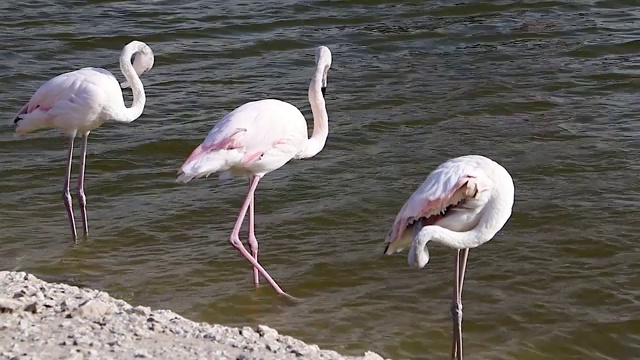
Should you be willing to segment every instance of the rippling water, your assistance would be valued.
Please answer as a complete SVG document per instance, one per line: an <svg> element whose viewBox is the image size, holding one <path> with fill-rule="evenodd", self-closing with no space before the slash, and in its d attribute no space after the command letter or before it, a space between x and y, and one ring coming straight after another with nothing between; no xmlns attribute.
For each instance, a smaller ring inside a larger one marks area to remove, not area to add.
<svg viewBox="0 0 640 360"><path fill-rule="evenodd" d="M402 203L438 163L455 156L478 152L502 163L514 177L517 198L512 219L493 241L471 252L464 295L466 355L473 359L631 359L640 355L640 270L637 239L640 192L638 181L640 58L640 12L633 1L308 1L269 2L135 1L0 2L0 50L0 114L6 123L0 127L0 256L1 268L26 270L50 280L100 288L134 303L172 309L197 320L234 325L270 324L281 331L351 355L369 349L394 359L447 358L450 345L451 250L435 246L430 264L420 272L407 267L406 254L382 257L383 238ZM175 183L176 170L220 116L247 101L273 96L294 103L311 121L306 91L313 68L314 47L327 44L334 53L327 97L331 128L325 150L313 159L293 162L264 178L257 192L257 233L261 246L261 262L288 292L306 301L292 306L277 299L270 288L252 289L250 265L226 242L247 187L244 179L219 184L214 177L184 185ZM143 116L130 125L108 123L91 134L87 167L87 190L91 237L71 246L65 212L60 196L67 140L57 131L43 131L21 138L14 137L10 119L41 83L57 74L86 66L105 67L122 79L117 62L121 48L133 38L147 42L157 55L154 69L143 76L148 101Z"/></svg>

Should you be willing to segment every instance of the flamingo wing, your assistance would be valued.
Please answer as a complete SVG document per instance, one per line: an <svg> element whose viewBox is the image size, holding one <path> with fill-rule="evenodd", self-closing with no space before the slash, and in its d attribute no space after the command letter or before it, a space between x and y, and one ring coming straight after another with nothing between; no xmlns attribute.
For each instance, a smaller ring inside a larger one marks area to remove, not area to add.
<svg viewBox="0 0 640 360"><path fill-rule="evenodd" d="M483 157L471 155L455 158L447 161L438 166L427 178L417 190L408 199L397 215L385 242L387 246L384 254L391 254L402 250L410 245L413 239L413 223L420 218L426 218L425 225L432 225L443 219L443 217L451 207L476 196L478 192L477 174L483 165Z"/></svg>
<svg viewBox="0 0 640 360"><path fill-rule="evenodd" d="M302 128L306 138L306 123L300 111L292 105L278 100L268 99L247 103L235 109L220 120L209 133L202 144L204 148L214 149L245 148L247 153L263 152L277 144L294 138L298 139ZM304 126L295 126L300 124Z"/></svg>
<svg viewBox="0 0 640 360"><path fill-rule="evenodd" d="M306 140L306 123L301 113L292 105L278 100L268 99L247 103L237 108L222 118L213 128L202 143L191 154L182 166L180 171L181 175L179 181L185 182L197 177L206 176L211 173L225 171L235 166L246 167L260 159L267 152L277 147L281 150L276 156L287 161L294 156L301 142Z"/></svg>
<svg viewBox="0 0 640 360"><path fill-rule="evenodd" d="M38 110L46 112L58 104L68 104L79 103L92 97L96 94L104 90L105 82L114 82L117 86L117 81L113 75L106 70L98 68L85 68L59 75L47 81L35 92L27 103L20 110L16 115L13 122L16 123L23 118L25 114L28 114Z"/></svg>
<svg viewBox="0 0 640 360"><path fill-rule="evenodd" d="M277 140L279 135L264 125L268 122L269 113L264 114L258 106L246 106L253 103L249 103L239 107L224 117L214 126L205 139L202 144L195 149L186 161L185 164L201 159L206 154L216 151L220 151L235 150L243 155L241 162L247 163L256 159L270 147Z"/></svg>

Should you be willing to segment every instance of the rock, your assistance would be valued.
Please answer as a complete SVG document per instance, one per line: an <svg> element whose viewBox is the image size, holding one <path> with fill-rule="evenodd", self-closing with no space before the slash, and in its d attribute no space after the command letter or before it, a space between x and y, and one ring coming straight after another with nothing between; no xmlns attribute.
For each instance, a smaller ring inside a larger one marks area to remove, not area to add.
<svg viewBox="0 0 640 360"><path fill-rule="evenodd" d="M370 351L366 351L364 355L364 359L362 360L383 360L385 359L376 353Z"/></svg>
<svg viewBox="0 0 640 360"><path fill-rule="evenodd" d="M263 325L258 325L257 329L257 333L259 334L266 339L274 339L278 337L278 333L276 330Z"/></svg>
<svg viewBox="0 0 640 360"><path fill-rule="evenodd" d="M15 300L3 297L0 297L0 313L12 313L22 308L23 304L22 302Z"/></svg>
<svg viewBox="0 0 640 360"><path fill-rule="evenodd" d="M277 353L281 348L281 346L277 343L267 343L265 347L268 350L272 352Z"/></svg>
<svg viewBox="0 0 640 360"><path fill-rule="evenodd" d="M150 308L141 306L138 306L131 308L131 312L138 315L143 316L147 316L149 315L151 311Z"/></svg>
<svg viewBox="0 0 640 360"><path fill-rule="evenodd" d="M255 333L254 332L250 327L244 327L240 330L240 333L244 338L248 338L249 339L253 337Z"/></svg>
<svg viewBox="0 0 640 360"><path fill-rule="evenodd" d="M36 313L37 311L37 303L35 302L29 304L24 307L24 311L30 312L32 313Z"/></svg>
<svg viewBox="0 0 640 360"><path fill-rule="evenodd" d="M136 350L134 354L134 357L137 358L148 358L152 357L146 352L148 351L142 350Z"/></svg>
<svg viewBox="0 0 640 360"><path fill-rule="evenodd" d="M71 312L71 315L75 317L75 316L84 317L90 319L96 320L107 314L111 312L111 305L104 302L104 301L97 299L90 299L81 304L80 306Z"/></svg>

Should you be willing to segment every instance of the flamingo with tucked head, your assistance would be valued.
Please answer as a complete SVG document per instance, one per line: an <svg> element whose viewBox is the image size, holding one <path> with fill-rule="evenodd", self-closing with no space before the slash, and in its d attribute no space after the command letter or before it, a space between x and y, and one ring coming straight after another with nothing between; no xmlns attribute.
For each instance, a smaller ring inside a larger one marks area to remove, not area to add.
<svg viewBox="0 0 640 360"><path fill-rule="evenodd" d="M202 144L196 147L180 169L177 181L187 183L193 179L217 173L223 178L234 176L245 176L249 178L249 190L234 226L229 241L253 266L253 279L256 287L259 283L259 273L263 276L278 294L289 297L258 262L258 242L255 236L254 225L254 195L259 181L264 175L281 167L292 159L300 159L313 157L323 149L328 135L328 117L324 97L327 85L327 74L332 62L331 52L326 46L319 46L315 53L316 66L308 91L308 97L313 115L314 123L312 136L308 136L307 123L302 113L293 105L279 100L269 99L245 103L223 117L212 129ZM252 251L251 255L239 239L239 230L249 209L249 231L248 242Z"/></svg>
<svg viewBox="0 0 640 360"><path fill-rule="evenodd" d="M85 167L88 136L90 132L103 124L107 119L130 124L142 114L146 100L144 89L139 75L151 69L154 62L153 52L144 42L132 41L123 48L120 57L120 68L126 80L120 85L114 75L105 69L88 67L59 75L47 81L33 94L31 98L19 111L14 118L18 135L46 128L60 128L70 136L70 142L67 157L67 165L62 197L66 208L73 238L77 240L77 234L70 192L70 181L74 142L76 136L80 135L83 139L77 194L82 216L84 235L88 236L88 220L86 210L86 198L84 190ZM133 102L131 108L125 105L121 88L131 86L133 93Z"/></svg>
<svg viewBox="0 0 640 360"><path fill-rule="evenodd" d="M410 266L421 269L430 261L427 246L429 241L443 244L456 250L454 261L455 283L452 301L453 334L452 359L462 360L462 289L469 249L477 247L492 239L510 218L514 201L514 186L512 178L505 168L491 159L476 155L467 155L448 160L436 168L406 202L397 215L391 230L386 240L385 254L389 255L409 247L408 261Z"/></svg>

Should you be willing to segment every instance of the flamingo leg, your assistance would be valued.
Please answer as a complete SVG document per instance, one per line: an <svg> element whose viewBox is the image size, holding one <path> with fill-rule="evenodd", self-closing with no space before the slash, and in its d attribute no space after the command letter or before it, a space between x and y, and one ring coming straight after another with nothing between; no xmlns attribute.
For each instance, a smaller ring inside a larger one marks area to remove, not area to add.
<svg viewBox="0 0 640 360"><path fill-rule="evenodd" d="M73 240L76 241L77 239L77 233L75 223L74 215L72 205L72 200L69 189L70 187L70 183L72 163L73 155L74 142L76 134L74 131L71 135L70 140L67 158L66 170L66 174L64 183L63 187L62 198L64 202L68 217L69 223L71 228Z"/></svg>
<svg viewBox="0 0 640 360"><path fill-rule="evenodd" d="M230 243L252 264L267 281L279 295L285 296L291 299L296 299L284 292L275 281L258 262L246 249L239 238L240 229L249 206L253 197L259 181L262 178L259 176L253 176L250 181L250 185L248 193L233 229L230 239Z"/></svg>
<svg viewBox="0 0 640 360"><path fill-rule="evenodd" d="M453 332L452 355L452 359L457 360L463 360L462 333L462 319L463 315L462 306L462 293L464 278L468 256L469 249L463 249L461 250L457 250L454 260L455 284L453 292L453 296L451 309L453 322Z"/></svg>
<svg viewBox="0 0 640 360"><path fill-rule="evenodd" d="M83 231L85 238L88 234L88 219L86 209L86 196L84 190L85 170L87 150L88 138L89 132L85 132L83 135L83 141L81 157L80 170L78 180L78 187L77 191L78 201L80 206L81 214L83 225Z"/></svg>
<svg viewBox="0 0 640 360"><path fill-rule="evenodd" d="M251 201L249 207L249 236L248 240L254 259L258 262L258 242L255 236L255 195L251 195ZM255 286L258 287L259 283L259 274L258 270L255 266L253 269L253 278ZM251 181L250 184L251 187Z"/></svg>

